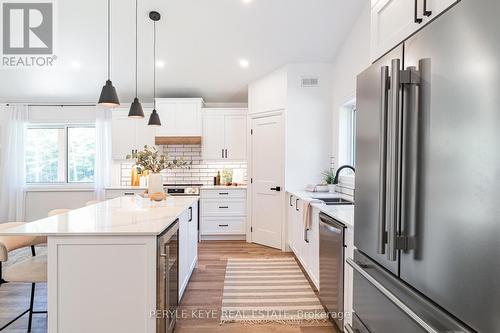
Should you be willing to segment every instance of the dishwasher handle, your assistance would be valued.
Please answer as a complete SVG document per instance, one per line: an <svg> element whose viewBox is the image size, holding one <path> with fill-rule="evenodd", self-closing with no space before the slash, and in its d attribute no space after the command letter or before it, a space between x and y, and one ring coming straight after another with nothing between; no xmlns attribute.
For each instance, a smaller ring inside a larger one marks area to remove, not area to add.
<svg viewBox="0 0 500 333"><path fill-rule="evenodd" d="M342 230L338 228L332 226L326 223L322 222L323 226L324 227L330 231L335 233L338 234L342 234Z"/></svg>
<svg viewBox="0 0 500 333"><path fill-rule="evenodd" d="M344 230L343 229L345 228L342 224L331 217L323 213L320 213L320 221L322 226L328 230L334 233L338 234L342 234Z"/></svg>

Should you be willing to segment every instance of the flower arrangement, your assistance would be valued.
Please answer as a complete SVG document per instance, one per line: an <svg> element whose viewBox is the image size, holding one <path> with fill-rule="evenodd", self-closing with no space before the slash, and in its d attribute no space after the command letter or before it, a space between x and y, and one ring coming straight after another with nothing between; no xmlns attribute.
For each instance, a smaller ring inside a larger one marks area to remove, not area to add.
<svg viewBox="0 0 500 333"><path fill-rule="evenodd" d="M148 171L152 173L159 173L163 170L168 169L186 169L191 167L192 162L187 162L182 159L175 159L171 161L168 160L168 156L160 153L155 147L149 147L146 145L142 151L133 151L132 154L126 156L126 160L135 160L135 166L139 174L144 171Z"/></svg>

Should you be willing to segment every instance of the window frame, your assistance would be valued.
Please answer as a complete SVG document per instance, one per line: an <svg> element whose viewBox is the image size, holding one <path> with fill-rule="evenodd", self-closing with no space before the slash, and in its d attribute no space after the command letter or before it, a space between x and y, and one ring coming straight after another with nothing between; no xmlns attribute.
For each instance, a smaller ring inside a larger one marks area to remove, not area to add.
<svg viewBox="0 0 500 333"><path fill-rule="evenodd" d="M64 151L63 149L64 157L64 181L50 182L29 182L25 179L27 188L32 189L48 187L63 187L86 188L92 187L95 183L95 178L93 182L69 182L69 128L96 128L95 123L69 123L65 124L59 123L40 123L35 122L27 124L26 131L30 129L64 129ZM94 177L95 175L95 168L94 170Z"/></svg>

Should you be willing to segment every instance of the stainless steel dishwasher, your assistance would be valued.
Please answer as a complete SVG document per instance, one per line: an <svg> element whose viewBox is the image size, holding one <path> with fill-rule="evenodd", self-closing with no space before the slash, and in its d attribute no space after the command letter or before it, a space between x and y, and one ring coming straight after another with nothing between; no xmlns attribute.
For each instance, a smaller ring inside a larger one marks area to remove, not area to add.
<svg viewBox="0 0 500 333"><path fill-rule="evenodd" d="M321 302L328 312L331 319L337 326L339 330L343 332L344 298L344 261L345 243L344 238L345 230L345 226L324 213L320 213L320 222L319 226L320 242L319 255L320 253L320 284L319 293Z"/></svg>

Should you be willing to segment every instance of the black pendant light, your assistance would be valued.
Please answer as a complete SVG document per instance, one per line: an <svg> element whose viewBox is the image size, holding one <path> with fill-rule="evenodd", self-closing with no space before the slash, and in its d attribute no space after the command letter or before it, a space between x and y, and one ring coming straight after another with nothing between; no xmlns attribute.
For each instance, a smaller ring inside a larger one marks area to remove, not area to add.
<svg viewBox="0 0 500 333"><path fill-rule="evenodd" d="M149 14L150 19L153 21L153 99L154 107L149 119L148 125L153 126L161 126L160 118L156 110L156 22L160 20L161 16L158 12L152 10Z"/></svg>
<svg viewBox="0 0 500 333"><path fill-rule="evenodd" d="M107 39L107 52L108 60L107 65L108 73L108 77L106 82L102 89L98 103L99 105L107 107L116 107L120 105L116 90L112 83L110 79L110 66L111 68L110 60L111 56L110 55L111 50L110 49L111 30L110 21L110 0L108 0L107 3L108 6L107 29L108 34Z"/></svg>
<svg viewBox="0 0 500 333"><path fill-rule="evenodd" d="M136 7L135 30L135 46L136 50L135 59L135 97L133 102L131 105L129 112L128 117L133 118L144 118L144 114L142 106L137 96L138 88L138 69L137 71L138 65L138 10L138 0L136 0Z"/></svg>

